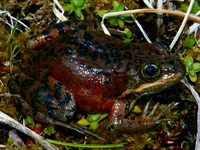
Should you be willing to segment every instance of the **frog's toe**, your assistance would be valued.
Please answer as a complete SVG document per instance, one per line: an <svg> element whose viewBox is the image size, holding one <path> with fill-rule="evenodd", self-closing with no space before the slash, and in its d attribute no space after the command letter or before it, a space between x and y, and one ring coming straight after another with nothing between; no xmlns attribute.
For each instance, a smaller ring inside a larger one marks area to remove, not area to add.
<svg viewBox="0 0 200 150"><path fill-rule="evenodd" d="M160 115L155 116L155 111L158 107L160 103L159 102L155 104L153 108L152 109L148 115L148 112L151 101L148 101L146 105L142 114L142 118L146 118L145 117L149 118L153 118L153 119L157 125L158 124L161 122L166 121L173 120L173 118L161 119L160 119L163 114L171 107L176 103L174 102L172 102L165 107L159 114Z"/></svg>

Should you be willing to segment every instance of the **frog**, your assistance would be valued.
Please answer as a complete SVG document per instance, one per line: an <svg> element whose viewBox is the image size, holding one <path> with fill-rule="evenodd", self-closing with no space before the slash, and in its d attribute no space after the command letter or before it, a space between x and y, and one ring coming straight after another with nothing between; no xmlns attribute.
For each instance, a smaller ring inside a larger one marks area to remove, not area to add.
<svg viewBox="0 0 200 150"><path fill-rule="evenodd" d="M65 127L86 134L97 136L85 129L81 129L73 124L67 123L76 111L76 108L88 113L109 113L107 125L107 129L112 132L134 133L145 128L150 128L159 123L169 119L160 119L160 114L159 117L152 117L153 112L148 115L144 115L139 119L134 120L126 118L138 99L145 95L158 93L169 87L174 85L179 82L185 75L185 67L181 60L175 55L169 52L168 47L160 41L152 43L125 43L116 37L107 35L102 32L98 22L89 20L90 21L69 21L58 24L51 28L44 31L40 34L27 42L27 49L34 49L38 51L36 56L32 58L29 64L29 70L14 77L9 80L8 85L11 93L21 95L20 99L15 97L19 109L23 114L28 115L39 121Z"/></svg>

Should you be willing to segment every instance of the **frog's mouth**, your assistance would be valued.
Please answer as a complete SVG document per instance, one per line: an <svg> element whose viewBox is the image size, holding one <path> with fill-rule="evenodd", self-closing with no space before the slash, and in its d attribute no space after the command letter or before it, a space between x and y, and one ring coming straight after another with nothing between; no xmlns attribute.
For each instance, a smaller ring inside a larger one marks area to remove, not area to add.
<svg viewBox="0 0 200 150"><path fill-rule="evenodd" d="M161 92L162 91L168 87L172 86L177 83L184 77L183 73L177 72L179 73L170 73L162 75L161 76L159 79L153 82L141 84L141 85L134 89L128 89L122 93L119 97L120 98L132 97L134 98L139 97L143 95L155 93Z"/></svg>

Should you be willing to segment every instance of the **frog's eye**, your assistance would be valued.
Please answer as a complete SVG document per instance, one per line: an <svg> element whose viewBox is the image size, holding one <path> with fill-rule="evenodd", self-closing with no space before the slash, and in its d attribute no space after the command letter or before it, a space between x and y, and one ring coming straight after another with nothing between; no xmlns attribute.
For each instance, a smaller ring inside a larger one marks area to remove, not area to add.
<svg viewBox="0 0 200 150"><path fill-rule="evenodd" d="M158 64L154 62L148 62L144 64L141 69L141 73L142 77L150 81L154 81L155 80L159 77L161 72L160 68Z"/></svg>

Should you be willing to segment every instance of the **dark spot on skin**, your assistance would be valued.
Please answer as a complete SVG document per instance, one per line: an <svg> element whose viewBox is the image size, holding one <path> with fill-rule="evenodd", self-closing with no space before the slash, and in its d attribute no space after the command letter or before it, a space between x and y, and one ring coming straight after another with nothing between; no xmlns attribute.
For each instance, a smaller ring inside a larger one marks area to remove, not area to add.
<svg viewBox="0 0 200 150"><path fill-rule="evenodd" d="M115 48L115 45L111 43L107 43L105 46L109 49L113 48L114 46Z"/></svg>
<svg viewBox="0 0 200 150"><path fill-rule="evenodd" d="M63 28L67 25L65 24L66 25L62 24L56 24L54 28L58 30L58 34L60 35L64 33L64 32Z"/></svg>
<svg viewBox="0 0 200 150"><path fill-rule="evenodd" d="M129 122L127 127L129 128L132 128L132 124L130 123Z"/></svg>
<svg viewBox="0 0 200 150"><path fill-rule="evenodd" d="M121 52L119 52L119 51L116 47L115 50L110 50L110 55L113 57L121 57Z"/></svg>
<svg viewBox="0 0 200 150"><path fill-rule="evenodd" d="M77 52L78 56L82 57L86 57L88 53L87 50L83 49L81 49L77 50Z"/></svg>
<svg viewBox="0 0 200 150"><path fill-rule="evenodd" d="M74 55L74 51L75 52L71 47L66 47L59 50L59 52L62 52L62 55L70 56Z"/></svg>
<svg viewBox="0 0 200 150"><path fill-rule="evenodd" d="M34 108L38 108L42 105L41 104L46 106L47 108L51 108L52 106L52 101L54 100L54 96L48 92L47 88L46 88L43 86L39 86L29 94L30 98L31 98L32 106L34 106Z"/></svg>
<svg viewBox="0 0 200 150"><path fill-rule="evenodd" d="M108 126L107 129L108 131L112 131L115 127L115 126L116 125L112 124Z"/></svg>
<svg viewBox="0 0 200 150"><path fill-rule="evenodd" d="M99 53L102 54L107 54L105 53L106 51L106 47L101 45L100 45L96 47L94 47L94 51Z"/></svg>
<svg viewBox="0 0 200 150"><path fill-rule="evenodd" d="M87 29L87 25L83 23L83 25L82 23L79 27L80 30L86 30Z"/></svg>
<svg viewBox="0 0 200 150"><path fill-rule="evenodd" d="M71 94L70 93L66 93L65 97L61 100L60 99L59 104L61 107L66 106L70 103L69 102L73 101L72 100Z"/></svg>
<svg viewBox="0 0 200 150"><path fill-rule="evenodd" d="M164 59L167 60L170 58L165 56Z"/></svg>
<svg viewBox="0 0 200 150"><path fill-rule="evenodd" d="M55 117L57 116L56 110L50 109L48 111L50 117L58 120L60 119Z"/></svg>
<svg viewBox="0 0 200 150"><path fill-rule="evenodd" d="M54 82L53 89L55 90L54 93L54 97L59 100L60 99L61 99L63 92L62 93L62 88L63 84L60 82L56 82L55 84Z"/></svg>
<svg viewBox="0 0 200 150"><path fill-rule="evenodd" d="M134 49L140 49L140 47L138 46L134 46Z"/></svg>
<svg viewBox="0 0 200 150"><path fill-rule="evenodd" d="M109 63L113 63L112 62L109 56L105 55L101 56L101 59L104 61L106 61L106 65L111 64Z"/></svg>
<svg viewBox="0 0 200 150"><path fill-rule="evenodd" d="M120 48L122 51L127 51L131 50L131 47L129 46L124 46Z"/></svg>
<svg viewBox="0 0 200 150"><path fill-rule="evenodd" d="M170 60L169 64L170 63L172 65L174 65L175 61L174 63L174 60Z"/></svg>
<svg viewBox="0 0 200 150"><path fill-rule="evenodd" d="M77 30L75 30L71 32L71 35L66 34L66 36L70 36L70 39L72 40L68 40L67 43L70 44L81 43L79 42L80 40L79 36L81 35L79 35L81 31ZM65 38L62 37L63 41L60 42L65 43ZM59 38L59 40L60 40L60 39Z"/></svg>
<svg viewBox="0 0 200 150"><path fill-rule="evenodd" d="M47 72L48 73L45 73L42 77L40 82L45 85L48 86L49 80L49 76L51 75Z"/></svg>
<svg viewBox="0 0 200 150"><path fill-rule="evenodd" d="M90 53L88 54L90 58L94 61L96 61L98 57L99 56L95 53Z"/></svg>
<svg viewBox="0 0 200 150"><path fill-rule="evenodd" d="M99 76L102 74L102 71L103 73L102 69L99 69L95 72L97 73L94 75Z"/></svg>
<svg viewBox="0 0 200 150"><path fill-rule="evenodd" d="M124 51L123 58L129 59L132 59L132 55L129 51L126 51L125 53Z"/></svg>
<svg viewBox="0 0 200 150"><path fill-rule="evenodd" d="M44 114L42 118L42 119L47 121L48 119Z"/></svg>
<svg viewBox="0 0 200 150"><path fill-rule="evenodd" d="M42 32L42 36L43 34L45 36L45 40L51 36L48 35L52 33L51 32L50 30L46 30Z"/></svg>
<svg viewBox="0 0 200 150"><path fill-rule="evenodd" d="M123 66L123 61L122 63L121 59L114 59L114 63L118 64L117 65L118 68L119 66L119 68Z"/></svg>
<svg viewBox="0 0 200 150"><path fill-rule="evenodd" d="M78 65L81 67L84 67L85 66L84 63L80 63L79 61Z"/></svg>
<svg viewBox="0 0 200 150"><path fill-rule="evenodd" d="M93 73L93 69L92 66L87 66L87 68L86 66L87 70L89 73Z"/></svg>
<svg viewBox="0 0 200 150"><path fill-rule="evenodd" d="M70 112L75 112L76 111L76 107L74 106L75 107L71 107L69 111Z"/></svg>
<svg viewBox="0 0 200 150"><path fill-rule="evenodd" d="M85 41L93 41L93 36L90 34L86 32L84 32L83 37Z"/></svg>
<svg viewBox="0 0 200 150"><path fill-rule="evenodd" d="M143 51L139 51L140 56L141 55L144 55L144 52Z"/></svg>
<svg viewBox="0 0 200 150"><path fill-rule="evenodd" d="M32 116L37 116L38 114L37 110L32 110L28 111L31 112Z"/></svg>
<svg viewBox="0 0 200 150"><path fill-rule="evenodd" d="M116 117L119 118L121 119L122 118L122 114L120 114Z"/></svg>
<svg viewBox="0 0 200 150"><path fill-rule="evenodd" d="M23 80L21 84L21 88L22 87L25 89L27 89L31 86L36 82L34 79L29 78L24 80Z"/></svg>
<svg viewBox="0 0 200 150"><path fill-rule="evenodd" d="M139 65L134 65L135 70L138 70L139 69Z"/></svg>

